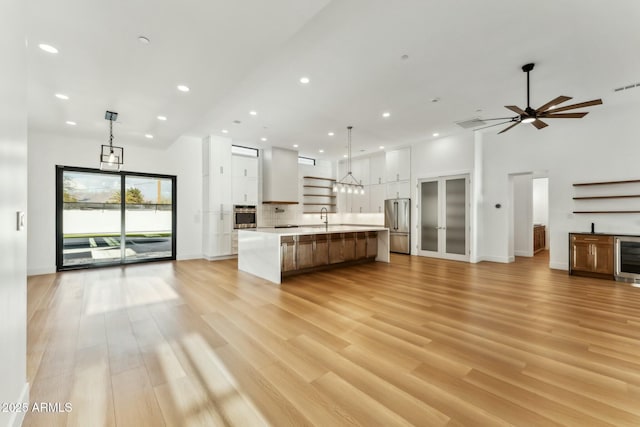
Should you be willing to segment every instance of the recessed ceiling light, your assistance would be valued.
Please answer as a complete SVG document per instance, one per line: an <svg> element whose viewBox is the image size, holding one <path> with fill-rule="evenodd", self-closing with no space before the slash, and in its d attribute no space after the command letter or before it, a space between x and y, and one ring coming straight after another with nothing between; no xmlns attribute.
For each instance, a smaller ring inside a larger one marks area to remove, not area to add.
<svg viewBox="0 0 640 427"><path fill-rule="evenodd" d="M67 125L74 126L77 124L77 123L73 121L67 121L65 122Z"/></svg>
<svg viewBox="0 0 640 427"><path fill-rule="evenodd" d="M294 149L295 148L298 148L300 146L297 144L293 144Z"/></svg>
<svg viewBox="0 0 640 427"><path fill-rule="evenodd" d="M152 139L155 137L151 134L145 134L145 137L148 139Z"/></svg>
<svg viewBox="0 0 640 427"><path fill-rule="evenodd" d="M167 119L167 117L165 116L160 115L156 117L158 118L157 119L161 121L166 121Z"/></svg>
<svg viewBox="0 0 640 427"><path fill-rule="evenodd" d="M261 140L262 141L267 141L267 138L266 137L262 137Z"/></svg>
<svg viewBox="0 0 640 427"><path fill-rule="evenodd" d="M307 77L302 77L299 79L300 83L304 84L308 84L310 81L311 80Z"/></svg>
<svg viewBox="0 0 640 427"><path fill-rule="evenodd" d="M229 131L226 129L222 129L221 131L222 133L227 134Z"/></svg>
<svg viewBox="0 0 640 427"><path fill-rule="evenodd" d="M67 95L58 93L59 94L55 94L55 98L56 97L59 99L63 100L67 100L70 98Z"/></svg>
<svg viewBox="0 0 640 427"><path fill-rule="evenodd" d="M42 50L46 52L54 54L58 53L58 49L50 45L46 44L39 44L38 47Z"/></svg>
<svg viewBox="0 0 640 427"><path fill-rule="evenodd" d="M433 133L433 137L438 137L439 135L439 133Z"/></svg>
<svg viewBox="0 0 640 427"><path fill-rule="evenodd" d="M346 158L349 156L346 154L344 154L343 157Z"/></svg>
<svg viewBox="0 0 640 427"><path fill-rule="evenodd" d="M390 117L391 113L390 115L390 112L384 112L383 114L382 112L382 117L386 118Z"/></svg>
<svg viewBox="0 0 640 427"><path fill-rule="evenodd" d="M320 148L319 153L324 153L324 151L325 150L321 149Z"/></svg>
<svg viewBox="0 0 640 427"><path fill-rule="evenodd" d="M379 149L384 149L384 146L379 146Z"/></svg>
<svg viewBox="0 0 640 427"><path fill-rule="evenodd" d="M328 136L333 136L336 134L333 132L328 132Z"/></svg>
<svg viewBox="0 0 640 427"><path fill-rule="evenodd" d="M178 85L177 88L179 91L184 92L189 92L190 90L190 88L188 86L184 85Z"/></svg>
<svg viewBox="0 0 640 427"><path fill-rule="evenodd" d="M249 114L253 116L256 116L257 114L257 112L253 110L249 111Z"/></svg>
<svg viewBox="0 0 640 427"><path fill-rule="evenodd" d="M140 43L145 44L145 45L150 43L150 41L147 37L143 36L139 36L138 39Z"/></svg>

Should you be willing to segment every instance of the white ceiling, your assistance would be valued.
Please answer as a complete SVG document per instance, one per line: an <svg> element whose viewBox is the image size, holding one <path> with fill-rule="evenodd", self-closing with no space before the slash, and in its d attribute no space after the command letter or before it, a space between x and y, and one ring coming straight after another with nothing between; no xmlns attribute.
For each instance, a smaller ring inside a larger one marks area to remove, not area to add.
<svg viewBox="0 0 640 427"><path fill-rule="evenodd" d="M118 112L120 125L114 129L116 143L166 147L182 135L201 137L228 129L235 142L253 146L299 144L300 154L327 159L339 159L345 152L347 125L353 125L354 154L431 138L435 131L442 136L464 131L453 122L479 117L503 117L513 115L503 105L526 106L526 78L520 67L529 61L537 64L531 75L533 108L559 95L573 96L576 103L602 97L605 105L584 109L593 115L640 92L640 88L614 93L613 88L640 82L640 30L640 2L629 0L540 0L534 3L510 0L269 0L218 0L162 1L30 0L29 57L29 129L108 141L108 123L103 117L107 108ZM38 49L39 42L53 45L61 51L54 56ZM175 90L178 83L192 87L188 95ZM152 41L146 46L137 41L142 34ZM54 97L55 92L69 95L67 102ZM307 75L312 83L303 86L298 79ZM168 116L166 123L156 120L158 114ZM65 120L77 121L77 126L66 126ZM552 132L552 122L548 128L531 132ZM145 139L144 133L154 134L154 140ZM392 115L385 119L380 115L386 110ZM247 114L251 109L259 113L254 117Z"/></svg>

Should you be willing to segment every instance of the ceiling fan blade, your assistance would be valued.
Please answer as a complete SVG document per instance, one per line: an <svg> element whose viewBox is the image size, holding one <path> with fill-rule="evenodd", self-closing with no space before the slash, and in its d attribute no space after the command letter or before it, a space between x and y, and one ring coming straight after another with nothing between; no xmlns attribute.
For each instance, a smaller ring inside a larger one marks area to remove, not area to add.
<svg viewBox="0 0 640 427"><path fill-rule="evenodd" d="M552 112L547 113L539 116L539 117L544 118L581 118L588 114L588 112L566 113L561 113L557 114Z"/></svg>
<svg viewBox="0 0 640 427"><path fill-rule="evenodd" d="M531 123L533 124L531 125L535 126L539 130L548 126L546 123L538 119L537 119Z"/></svg>
<svg viewBox="0 0 640 427"><path fill-rule="evenodd" d="M572 97L564 96L558 96L558 97L552 100L535 110L539 113L545 112L546 111L553 106L554 106L572 99Z"/></svg>
<svg viewBox="0 0 640 427"><path fill-rule="evenodd" d="M527 113L523 110L516 106L506 106L504 107L518 114L519 115L526 115Z"/></svg>
<svg viewBox="0 0 640 427"><path fill-rule="evenodd" d="M503 133L507 131L521 123L521 121L518 121L516 122L510 126L504 129L497 134L499 134Z"/></svg>
<svg viewBox="0 0 640 427"><path fill-rule="evenodd" d="M478 120L484 121L501 120L514 121L520 118L518 117L520 116L514 116L512 117L493 118L484 119L480 119Z"/></svg>
<svg viewBox="0 0 640 427"><path fill-rule="evenodd" d="M602 104L602 100L601 99L598 99L594 100L581 103L569 105L567 106L556 108L552 110L554 114L560 112L578 108L593 106Z"/></svg>
<svg viewBox="0 0 640 427"><path fill-rule="evenodd" d="M484 129L501 125L508 123L511 123L517 120L515 119L509 119L511 120L507 120L500 123L493 124L486 126L481 127L479 128L475 128L474 131L480 130ZM490 120L492 119L488 119L486 120Z"/></svg>

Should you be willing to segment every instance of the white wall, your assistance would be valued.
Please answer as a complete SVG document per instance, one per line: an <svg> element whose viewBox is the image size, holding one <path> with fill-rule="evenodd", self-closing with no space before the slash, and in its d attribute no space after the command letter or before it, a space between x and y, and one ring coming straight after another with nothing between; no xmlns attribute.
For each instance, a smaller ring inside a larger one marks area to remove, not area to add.
<svg viewBox="0 0 640 427"><path fill-rule="evenodd" d="M513 237L514 241L513 248L513 254L509 253L509 258L513 255L518 256L533 256L533 215L532 174L524 174L512 176L513 184Z"/></svg>
<svg viewBox="0 0 640 427"><path fill-rule="evenodd" d="M27 121L26 80L27 70L25 40L25 2L21 0L9 0L3 2L0 18L0 54L3 59L0 71L0 136L0 245L0 359L0 403L16 403L28 401L28 385L26 379L26 263L27 230L18 231L16 225L16 211L27 212ZM24 415L17 412L0 411L0 426L19 426Z"/></svg>
<svg viewBox="0 0 640 427"><path fill-rule="evenodd" d="M93 168L99 168L97 160L100 146L105 141L93 141L82 138L72 138L35 132L29 134L29 181L28 194L31 218L31 226L29 230L28 261L28 274L50 273L55 271L55 166L60 165ZM201 139L182 137L167 149L147 148L133 145L119 139L116 132L115 143L125 148L125 163L122 169L127 171L177 175L177 259L201 258L202 254L202 227L201 220L202 198L202 180Z"/></svg>
<svg viewBox="0 0 640 427"><path fill-rule="evenodd" d="M482 239L481 250L484 257L495 259L506 259L508 255L508 225L507 210L493 208L495 203L507 204L509 197L508 174L547 170L549 181L549 230L550 264L552 268L568 269L567 233L574 231L589 231L591 222L596 222L596 231L640 234L640 217L636 214L572 214L580 205L572 199L577 192L572 184L578 182L622 180L640 177L638 162L640 155L640 146L637 142L638 138L637 118L640 113L640 105L629 102L624 105L606 107L607 99L604 106L591 108L588 116L578 120L550 120L550 126L539 131L530 126L521 125L502 135L488 131L483 134L484 233L491 238Z"/></svg>
<svg viewBox="0 0 640 427"><path fill-rule="evenodd" d="M418 232L416 226L418 225L419 211L416 207L419 202L417 184L420 179L462 174L470 174L473 183L469 188L473 188L475 140L473 132L467 132L456 135L417 143L411 146L411 199L413 207L412 214L411 253L416 256L417 252ZM471 195L470 224L474 224L476 211L473 189ZM476 230L472 228L470 246L473 250Z"/></svg>

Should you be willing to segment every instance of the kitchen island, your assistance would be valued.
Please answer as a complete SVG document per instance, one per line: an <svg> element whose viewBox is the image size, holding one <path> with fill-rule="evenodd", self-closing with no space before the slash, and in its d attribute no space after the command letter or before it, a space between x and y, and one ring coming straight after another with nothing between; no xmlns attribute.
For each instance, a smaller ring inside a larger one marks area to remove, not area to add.
<svg viewBox="0 0 640 427"><path fill-rule="evenodd" d="M330 226L287 228L261 228L250 230L238 230L238 269L279 284L284 276L367 262L389 262L389 229L378 226L365 226L334 225Z"/></svg>

